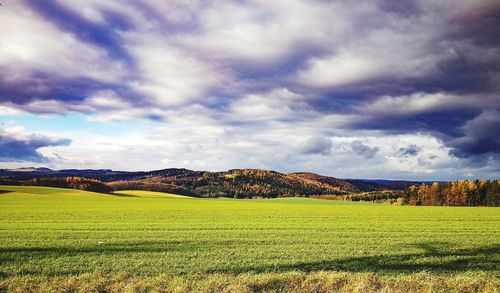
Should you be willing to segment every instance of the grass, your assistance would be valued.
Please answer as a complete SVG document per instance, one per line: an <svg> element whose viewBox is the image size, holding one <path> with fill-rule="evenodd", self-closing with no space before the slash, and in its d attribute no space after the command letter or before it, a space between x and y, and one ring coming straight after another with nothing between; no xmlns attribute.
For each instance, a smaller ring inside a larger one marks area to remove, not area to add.
<svg viewBox="0 0 500 293"><path fill-rule="evenodd" d="M122 191L117 191L113 193L113 195L122 196L140 197L145 198L171 198L184 199L193 198L188 196L175 194L159 192L146 191L138 190L120 190Z"/></svg>
<svg viewBox="0 0 500 293"><path fill-rule="evenodd" d="M138 286L147 291L176 285L180 291L198 290L209 291L222 287L253 291L320 291L318 286L325 286L324 291L338 290L347 291L408 291L411 286L423 289L418 291L499 291L500 284L500 208L394 206L299 198L254 200L202 199L140 191L122 191L116 194L101 194L74 190L40 187L0 186L0 211L0 280L0 290L40 288L34 291L63 291L74 287L82 290L86 278L94 280L100 289L113 291L121 286Z"/></svg>
<svg viewBox="0 0 500 293"><path fill-rule="evenodd" d="M125 273L109 274L93 273L67 277L25 277L11 278L0 282L0 290L24 292L404 292L408 293L415 292L489 292L494 293L498 292L498 283L488 281L489 275L478 273L463 275L441 276L423 272L410 275L389 276L379 275L372 273L321 272L305 273L301 272L282 273L242 274L237 275L219 274L176 276L172 275L146 276L138 276Z"/></svg>

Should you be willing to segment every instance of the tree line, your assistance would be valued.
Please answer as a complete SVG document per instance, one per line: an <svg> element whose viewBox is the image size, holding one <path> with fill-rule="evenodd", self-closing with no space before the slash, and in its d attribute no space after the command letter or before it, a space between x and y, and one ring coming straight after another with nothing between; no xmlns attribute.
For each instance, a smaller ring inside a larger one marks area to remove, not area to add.
<svg viewBox="0 0 500 293"><path fill-rule="evenodd" d="M133 180L129 181L117 181L106 183L111 189L116 191L121 190L141 190L159 192L170 193L184 195L192 196L196 196L196 194L186 188L172 184L163 183L159 182L152 182L136 181Z"/></svg>
<svg viewBox="0 0 500 293"><path fill-rule="evenodd" d="M369 202L386 203L392 203L390 204L401 202L401 198L402 190L377 190L379 191L359 192L341 195L313 195L308 197L313 198L331 200L357 201Z"/></svg>
<svg viewBox="0 0 500 293"><path fill-rule="evenodd" d="M452 182L435 182L431 184L422 184L419 186L411 186L402 192L402 204L407 205L440 206L500 206L500 180L477 180L473 181L467 180L463 180Z"/></svg>
<svg viewBox="0 0 500 293"><path fill-rule="evenodd" d="M65 188L76 189L90 191L95 192L106 193L112 191L112 188L107 185L99 180L80 177L71 177L59 178L34 178L24 181L23 181L22 185L35 186L43 186Z"/></svg>
<svg viewBox="0 0 500 293"><path fill-rule="evenodd" d="M74 176L62 178L36 178L20 181L13 181L0 178L0 184L45 186L78 189L82 190L105 193L115 190L132 189L155 191L205 197L233 197L237 198L298 196L356 201L388 202L404 205L443 206L500 206L500 180L461 180L453 182L436 182L429 184L413 185L402 191L398 190L385 190L366 192L345 192L333 187L327 188L321 183L290 175L280 175L267 171L245 170L245 172L234 172L230 174L216 176L210 174L194 179L175 182L181 185L158 181L153 178L143 181L118 181L107 183L101 182L100 180Z"/></svg>

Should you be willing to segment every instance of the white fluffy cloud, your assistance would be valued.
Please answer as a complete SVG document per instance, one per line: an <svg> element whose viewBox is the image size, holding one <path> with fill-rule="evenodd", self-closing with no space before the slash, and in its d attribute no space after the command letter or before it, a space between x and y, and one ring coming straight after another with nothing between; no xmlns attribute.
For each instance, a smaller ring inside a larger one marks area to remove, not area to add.
<svg viewBox="0 0 500 293"><path fill-rule="evenodd" d="M318 2L313 5L302 1L279 1L251 1L238 3L231 1L218 1L198 11L198 22L199 28L196 34L185 36L181 34L176 39L179 43L199 51L207 52L216 59L240 60L252 63L271 64L279 62L294 52L297 48L320 45L325 38L341 34L348 23L348 11L345 6L333 3ZM330 17L336 17L337 25L333 26L324 25L324 21Z"/></svg>
<svg viewBox="0 0 500 293"><path fill-rule="evenodd" d="M249 94L231 104L228 117L232 120L257 121L267 121L293 119L304 119L311 115L313 111L304 101L308 98L291 91L285 88L274 89L266 93L260 94Z"/></svg>
<svg viewBox="0 0 500 293"><path fill-rule="evenodd" d="M55 25L40 16L28 6L20 2L10 1L0 11L0 25L3 29L0 44L0 66L2 70L2 77L7 80L15 81L27 78L32 72L53 75L60 79L77 78L83 78L98 79L104 82L117 82L126 75L123 64L111 60L104 49L80 40L74 35L60 29ZM44 84L39 84L37 90L41 92L45 91Z"/></svg>
<svg viewBox="0 0 500 293"><path fill-rule="evenodd" d="M191 56L161 40L161 36L157 36L159 40L152 40L148 38L138 40L134 37L125 37L127 40L127 48L138 62L137 77L132 83L132 88L137 91L145 94L153 104L164 106L177 105L205 98L205 94L212 88L222 83L227 82L224 78L224 74L216 70L210 64Z"/></svg>
<svg viewBox="0 0 500 293"><path fill-rule="evenodd" d="M429 29L435 23L425 23L429 20L412 19L395 23L388 22L390 26L367 31L357 39L352 39L342 45L325 57L315 57L310 60L305 68L298 73L298 79L305 85L316 87L334 87L379 80L389 77L398 78L417 78L429 74L433 74L437 70L436 65L450 57L451 52L444 50L430 50L431 47L439 47L438 40L440 32Z"/></svg>

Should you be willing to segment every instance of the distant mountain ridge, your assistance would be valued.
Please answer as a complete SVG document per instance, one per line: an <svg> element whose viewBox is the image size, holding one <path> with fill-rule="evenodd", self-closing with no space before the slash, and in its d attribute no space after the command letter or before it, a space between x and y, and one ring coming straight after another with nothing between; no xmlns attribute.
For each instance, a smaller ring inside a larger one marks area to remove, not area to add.
<svg viewBox="0 0 500 293"><path fill-rule="evenodd" d="M106 183L115 190L128 189L136 189L171 192L204 197L215 197L219 196L236 197L247 197L260 196L265 197L288 196L337 195L343 195L355 193L386 190L401 190L420 182L395 180L343 179L308 172L282 173L270 170L254 169L234 169L219 172L197 171L181 168L173 168L149 171L114 171L110 169L72 169L54 170L47 168L37 168L30 167L14 169L0 169L0 176L1 182L20 181L36 178L50 178L81 177L100 180Z"/></svg>

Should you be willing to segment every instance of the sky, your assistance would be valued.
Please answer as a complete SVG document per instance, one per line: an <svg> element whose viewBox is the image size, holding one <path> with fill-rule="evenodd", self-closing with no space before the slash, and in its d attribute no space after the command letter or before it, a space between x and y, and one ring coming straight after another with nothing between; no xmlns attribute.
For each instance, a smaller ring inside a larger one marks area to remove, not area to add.
<svg viewBox="0 0 500 293"><path fill-rule="evenodd" d="M393 0L325 1L306 0L219 1L173 0L168 1L70 0L1 0L0 12L0 167L101 168L117 170L150 170L174 167L214 171L238 168L260 168L288 172L306 171L343 178L373 178L420 180L450 180L500 177L500 0Z"/></svg>

